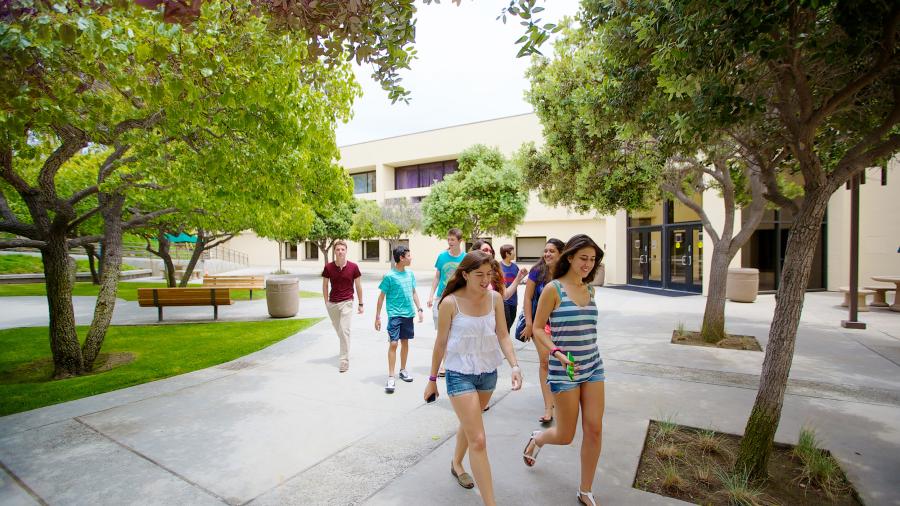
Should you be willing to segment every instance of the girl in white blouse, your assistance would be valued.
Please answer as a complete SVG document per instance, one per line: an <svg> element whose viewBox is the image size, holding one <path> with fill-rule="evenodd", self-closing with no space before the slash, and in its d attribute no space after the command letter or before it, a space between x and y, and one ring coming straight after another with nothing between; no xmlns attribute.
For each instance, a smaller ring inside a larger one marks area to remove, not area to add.
<svg viewBox="0 0 900 506"><path fill-rule="evenodd" d="M522 377L505 322L502 297L489 286L503 287L502 275L498 262L491 256L478 250L467 254L448 283L439 304L438 331L433 353L430 377L423 396L430 403L437 395L437 373L443 359L446 372L446 383L448 396L460 422L454 455L451 465L451 473L464 488L472 488L477 483L485 505L495 505L490 465L488 460L482 413L489 401L497 382L497 369L505 356L512 368L512 390L518 390L522 384ZM474 484L461 463L467 452L475 479Z"/></svg>

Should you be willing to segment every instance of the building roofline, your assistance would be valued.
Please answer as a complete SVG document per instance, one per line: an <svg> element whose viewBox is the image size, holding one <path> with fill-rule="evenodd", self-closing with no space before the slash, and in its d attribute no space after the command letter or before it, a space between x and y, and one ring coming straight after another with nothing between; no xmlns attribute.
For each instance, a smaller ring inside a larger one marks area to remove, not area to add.
<svg viewBox="0 0 900 506"><path fill-rule="evenodd" d="M365 141L342 145L338 146L339 149L392 139L442 130L460 127L489 122L500 120L535 114L533 110L529 112L494 118L463 123L413 132Z"/></svg>

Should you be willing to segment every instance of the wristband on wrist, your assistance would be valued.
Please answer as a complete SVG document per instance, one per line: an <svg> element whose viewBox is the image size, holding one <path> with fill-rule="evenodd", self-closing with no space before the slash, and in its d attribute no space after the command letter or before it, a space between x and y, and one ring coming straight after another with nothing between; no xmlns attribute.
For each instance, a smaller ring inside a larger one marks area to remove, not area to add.
<svg viewBox="0 0 900 506"><path fill-rule="evenodd" d="M520 367L517 365L515 365L511 367L511 370L515 372L516 371L520 371Z"/></svg>
<svg viewBox="0 0 900 506"><path fill-rule="evenodd" d="M562 352L562 351L559 347L555 347L551 349L550 354L551 355L555 355L556 352Z"/></svg>
<svg viewBox="0 0 900 506"><path fill-rule="evenodd" d="M437 376L431 375L430 374L429 378L428 378L430 382L436 382L437 380Z"/></svg>

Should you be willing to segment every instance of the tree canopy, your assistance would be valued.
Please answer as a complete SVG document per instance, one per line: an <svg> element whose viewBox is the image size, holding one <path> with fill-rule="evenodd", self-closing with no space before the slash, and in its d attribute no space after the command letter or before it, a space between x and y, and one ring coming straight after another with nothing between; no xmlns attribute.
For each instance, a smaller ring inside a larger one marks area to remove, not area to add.
<svg viewBox="0 0 900 506"><path fill-rule="evenodd" d="M422 203L423 219L423 229L426 234L443 237L450 228L459 228L465 237L472 240L485 234L498 235L512 235L525 216L529 194L523 184L520 170L511 163L495 148L476 145L461 153L459 169L434 186Z"/></svg>

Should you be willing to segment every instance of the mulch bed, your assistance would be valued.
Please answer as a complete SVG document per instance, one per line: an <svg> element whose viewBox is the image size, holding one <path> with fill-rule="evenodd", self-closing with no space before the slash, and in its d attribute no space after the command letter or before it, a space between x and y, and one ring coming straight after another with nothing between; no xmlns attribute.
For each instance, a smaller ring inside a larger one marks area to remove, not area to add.
<svg viewBox="0 0 900 506"><path fill-rule="evenodd" d="M722 485L722 479L733 467L740 443L739 436L651 420L633 487L638 489L698 504L722 506L736 503ZM792 452L793 446L776 443L769 465L769 478L765 483L757 484L758 491L752 499L741 504L817 506L823 504L842 505L862 505L854 488L838 467L838 480L830 494L815 484L802 479L802 463Z"/></svg>
<svg viewBox="0 0 900 506"><path fill-rule="evenodd" d="M709 347L738 350L755 351L763 351L756 338L752 336L740 335L730 335L716 343L711 343L704 341L699 332L691 331L680 332L675 329L672 336L671 343L674 344Z"/></svg>

